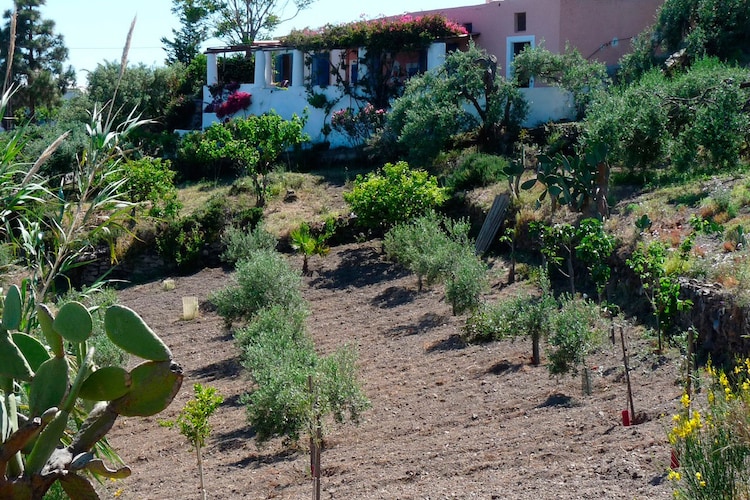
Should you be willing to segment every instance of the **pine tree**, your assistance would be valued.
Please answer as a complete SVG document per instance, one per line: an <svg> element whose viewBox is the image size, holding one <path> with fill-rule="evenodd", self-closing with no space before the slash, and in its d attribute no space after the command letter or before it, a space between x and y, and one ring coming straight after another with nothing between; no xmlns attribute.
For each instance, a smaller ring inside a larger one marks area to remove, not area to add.
<svg viewBox="0 0 750 500"><path fill-rule="evenodd" d="M55 24L52 20L43 19L39 8L46 4L46 0L15 0L16 27L14 52L11 63L10 82L20 86L11 104L13 109L27 108L30 116L35 117L40 107L52 108L58 105L62 96L67 88L75 84L75 72L71 66L63 67L68 57L68 50L65 46L63 36L54 32ZM0 55L3 75L7 71L11 31L11 22L14 12L8 9L3 15L7 25L0 31Z"/></svg>

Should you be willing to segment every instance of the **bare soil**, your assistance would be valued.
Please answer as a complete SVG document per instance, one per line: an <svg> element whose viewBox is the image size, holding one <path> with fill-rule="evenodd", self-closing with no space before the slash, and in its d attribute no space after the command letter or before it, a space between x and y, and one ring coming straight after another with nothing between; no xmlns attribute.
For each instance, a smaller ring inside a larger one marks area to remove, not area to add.
<svg viewBox="0 0 750 500"><path fill-rule="evenodd" d="M303 292L312 312L307 329L320 353L329 353L345 343L357 346L364 389L372 404L360 425L328 426L322 458L322 499L387 499L672 498L666 476L671 452L665 436L680 395L678 355L655 356L652 344L637 327L623 324L628 341L636 412L643 412L644 423L624 427L621 412L627 408L626 385L619 337L614 345L608 340L587 360L593 375L593 395L583 397L580 377L550 378L546 366L530 366L531 342L524 339L465 346L459 337L466 318L452 316L441 286L417 293L415 277L383 259L378 241L334 247L328 257L311 259L312 276L304 277ZM126 499L200 499L195 453L177 430L160 427L159 420L174 418L192 394L193 383L215 386L226 400L211 419L214 430L203 455L208 498L292 499L311 498L312 492L305 442L292 449L276 440L259 449L239 398L252 387L239 363L231 333L206 302L210 294L230 283L231 274L221 269L207 269L191 276L175 278L177 288L166 292L159 281L122 290L119 300L139 312L169 345L187 377L177 398L164 413L149 419L118 419L109 439L133 471L132 477L103 485L104 496ZM487 300L517 293L524 284L505 285L501 261L493 269L494 283ZM198 319L181 320L183 296L198 296L202 308ZM301 259L290 255L291 265L301 267Z"/></svg>

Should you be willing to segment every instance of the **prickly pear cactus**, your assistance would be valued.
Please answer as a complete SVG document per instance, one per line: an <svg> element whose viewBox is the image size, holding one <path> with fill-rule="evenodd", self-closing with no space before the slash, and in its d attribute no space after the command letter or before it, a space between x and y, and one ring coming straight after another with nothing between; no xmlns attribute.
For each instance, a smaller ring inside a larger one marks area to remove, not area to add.
<svg viewBox="0 0 750 500"><path fill-rule="evenodd" d="M123 478L131 474L128 466L110 470L91 450L110 430L118 416L149 416L159 413L169 405L180 388L183 377L181 368L173 361L171 351L135 311L119 305L109 307L105 313L105 332L115 345L145 361L128 371L118 366L98 367L92 363L93 349L86 344L92 333L92 317L84 305L74 302L66 304L55 314L45 305L37 305L36 312L42 335L29 335L18 331L23 313L21 294L17 286L11 286L4 298L0 295L0 426L0 498L41 499L56 480L72 500L99 498L84 472L104 477ZM74 412L88 415L78 429L68 429L69 416ZM65 350L66 345L71 346L70 353Z"/></svg>

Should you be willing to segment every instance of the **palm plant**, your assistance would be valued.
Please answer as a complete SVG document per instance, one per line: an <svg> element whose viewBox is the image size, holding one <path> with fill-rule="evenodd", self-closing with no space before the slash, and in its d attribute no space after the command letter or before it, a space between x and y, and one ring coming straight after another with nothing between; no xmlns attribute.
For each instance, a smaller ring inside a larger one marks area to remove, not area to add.
<svg viewBox="0 0 750 500"><path fill-rule="evenodd" d="M309 274L309 257L313 255L327 255L330 250L326 242L332 235L334 230L334 220L330 218L326 220L324 232L317 236L312 233L308 224L302 223L300 227L290 232L290 236L292 248L303 255L303 267L302 271L305 275Z"/></svg>

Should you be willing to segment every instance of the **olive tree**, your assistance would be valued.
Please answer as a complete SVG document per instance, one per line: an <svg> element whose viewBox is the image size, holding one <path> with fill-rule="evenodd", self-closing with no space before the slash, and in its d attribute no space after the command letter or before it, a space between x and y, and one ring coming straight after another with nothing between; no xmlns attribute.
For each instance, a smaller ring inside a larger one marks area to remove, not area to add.
<svg viewBox="0 0 750 500"><path fill-rule="evenodd" d="M433 158L461 134L474 133L481 149L488 150L498 147L508 149L526 115L528 107L516 86L502 78L495 58L471 44L467 51L456 51L449 54L441 68L408 80L403 96L395 101L386 123L386 130L383 137L392 137L409 156L411 161L422 164Z"/></svg>

